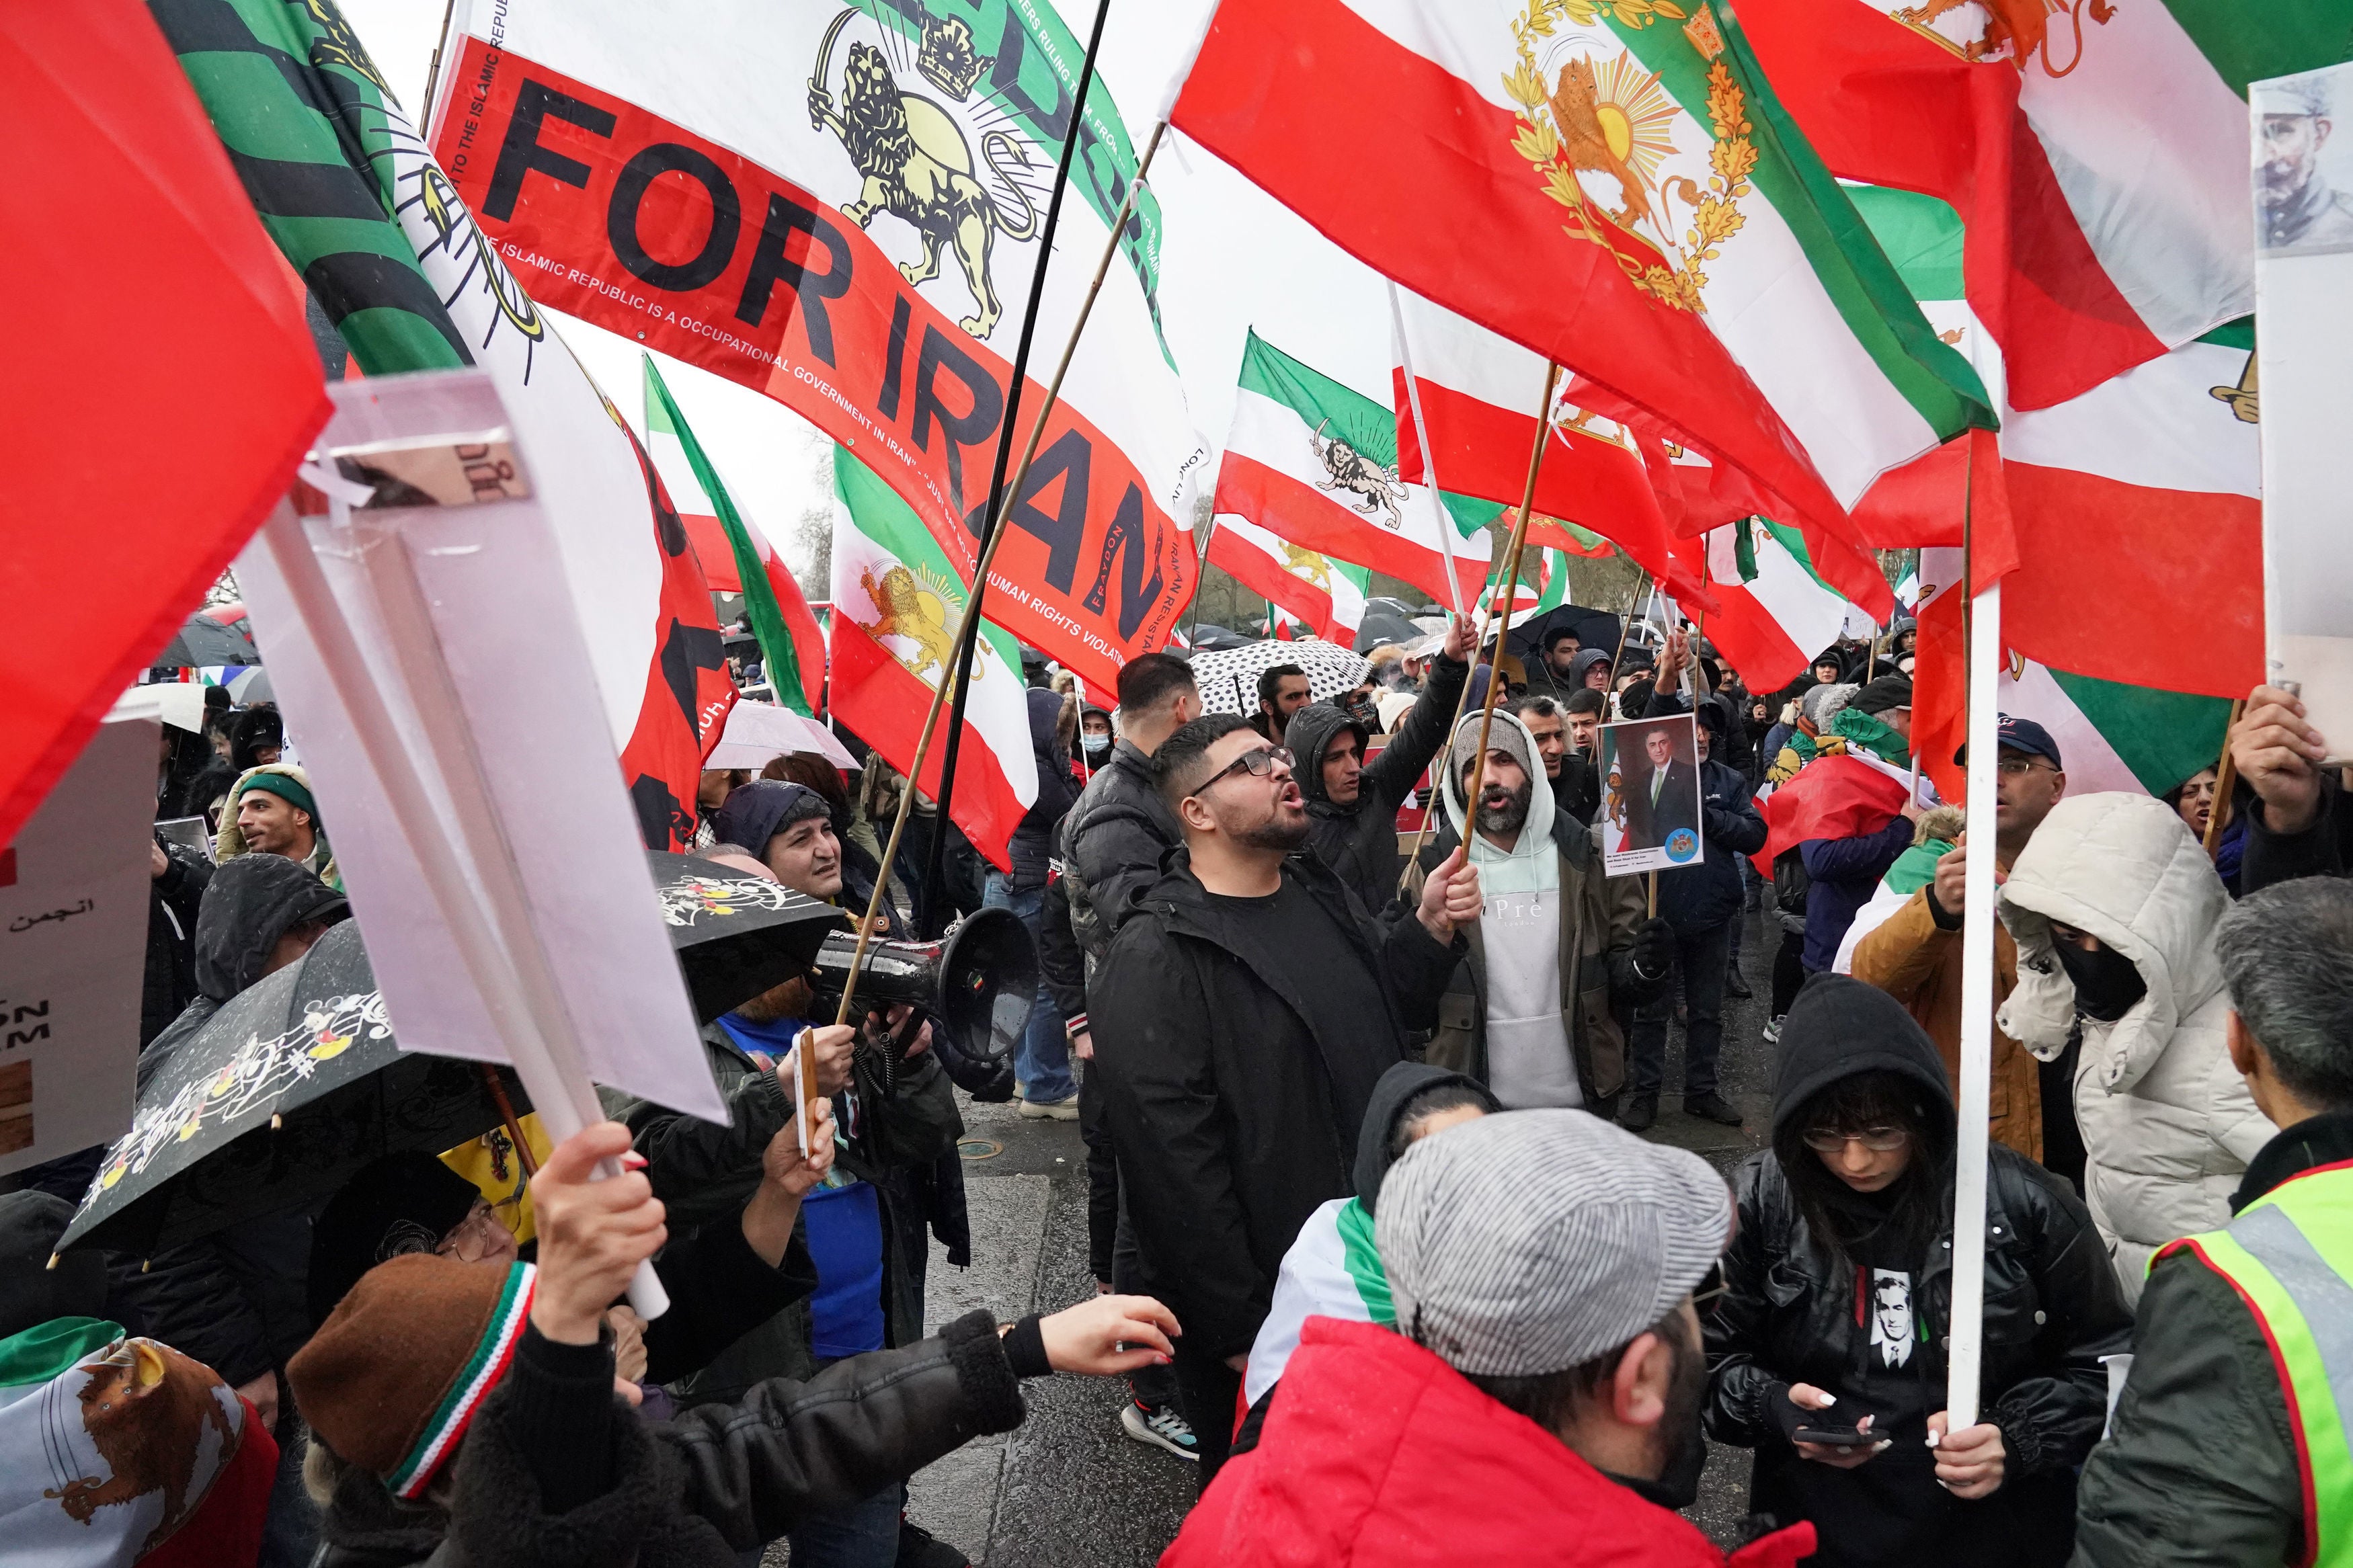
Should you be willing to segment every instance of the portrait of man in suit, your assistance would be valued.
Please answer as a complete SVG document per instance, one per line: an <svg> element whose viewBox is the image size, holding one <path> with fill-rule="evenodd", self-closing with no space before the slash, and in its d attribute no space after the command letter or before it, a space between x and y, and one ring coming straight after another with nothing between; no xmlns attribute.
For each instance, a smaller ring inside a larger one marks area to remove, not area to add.
<svg viewBox="0 0 2353 1568"><path fill-rule="evenodd" d="M1695 831L1699 823L1699 790L1688 716L1639 728L1640 748L1623 748L1620 753L1628 776L1624 795L1626 836L1621 848L1627 851L1664 848L1677 830Z"/></svg>

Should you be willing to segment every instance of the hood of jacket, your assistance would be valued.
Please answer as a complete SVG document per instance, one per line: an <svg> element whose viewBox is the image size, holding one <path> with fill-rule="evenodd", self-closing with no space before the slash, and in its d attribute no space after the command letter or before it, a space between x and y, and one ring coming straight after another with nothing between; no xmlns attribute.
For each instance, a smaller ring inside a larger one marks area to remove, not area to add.
<svg viewBox="0 0 2353 1568"><path fill-rule="evenodd" d="M1567 685L1571 690L1584 687L1590 669L1597 664L1614 665L1611 652L1599 647L1585 647L1573 658Z"/></svg>
<svg viewBox="0 0 2353 1568"><path fill-rule="evenodd" d="M1490 1398L1434 1354L1399 1333L1370 1324L1311 1318L1268 1414L1260 1447L1228 1462L1161 1560L1165 1568L1268 1568L1279 1563L1320 1563L1385 1568L1444 1561L1545 1566L1642 1563L1657 1568L1696 1568L1726 1561L1693 1524L1593 1468L1555 1436ZM1732 1559L1738 1568L1793 1563L1814 1545L1812 1526L1803 1524L1755 1543Z"/></svg>
<svg viewBox="0 0 2353 1568"><path fill-rule="evenodd" d="M346 899L298 862L280 856L254 853L237 856L216 870L205 892L193 938L195 977L204 997L223 1004L259 980L266 962L287 930L311 920L332 924L350 915Z"/></svg>
<svg viewBox="0 0 2353 1568"><path fill-rule="evenodd" d="M1503 850L1468 831L1459 759L1466 759L1476 745L1482 713L1466 710L1455 727L1452 742L1445 752L1441 794L1448 822L1460 840L1472 842L1471 859L1481 868L1483 889L1489 892L1515 891L1540 885L1536 879L1557 876L1555 843L1556 805L1552 785L1541 763L1533 738L1516 715L1496 710L1488 737L1488 750L1504 752L1515 759L1531 780L1532 791L1526 823L1511 850Z"/></svg>
<svg viewBox="0 0 2353 1568"><path fill-rule="evenodd" d="M2180 1024L2222 993L2223 982L2213 943L2214 927L2230 906L2229 896L2198 841L2170 807L2150 796L2108 792L2063 799L2036 830L2001 888L2000 909L2019 949L2018 985L2000 1014L2003 1030L2046 1058L2063 1049L2076 1015L2073 984L2053 957L2050 926L2054 921L2084 931L2132 961L2147 986L2145 996L2107 1029L2103 1079L2110 1092L2126 1092L2155 1065Z"/></svg>
<svg viewBox="0 0 2353 1568"><path fill-rule="evenodd" d="M1354 1169L1355 1194L1367 1214L1375 1212L1378 1190L1392 1163L1388 1148L1399 1116L1409 1100L1427 1090L1448 1085L1461 1085L1478 1094L1492 1115L1504 1108L1484 1085L1462 1074L1423 1063L1405 1061L1388 1067L1372 1089L1362 1127Z"/></svg>
<svg viewBox="0 0 2353 1568"><path fill-rule="evenodd" d="M1370 742L1366 728L1332 702L1314 702L1297 710L1290 722L1283 743L1294 753L1293 773L1309 811L1318 816L1355 816L1358 803L1342 805L1330 800L1326 794L1321 763L1325 751L1342 731L1354 731L1361 752Z"/></svg>
<svg viewBox="0 0 2353 1568"><path fill-rule="evenodd" d="M1838 1081L1868 1071L1885 1070L1918 1082L1949 1121L1955 1112L1950 1087L1937 1047L1908 1009L1889 993L1847 975L1822 973L1809 979L1791 1004L1782 1027L1776 1068L1772 1128L1776 1136L1818 1091Z"/></svg>

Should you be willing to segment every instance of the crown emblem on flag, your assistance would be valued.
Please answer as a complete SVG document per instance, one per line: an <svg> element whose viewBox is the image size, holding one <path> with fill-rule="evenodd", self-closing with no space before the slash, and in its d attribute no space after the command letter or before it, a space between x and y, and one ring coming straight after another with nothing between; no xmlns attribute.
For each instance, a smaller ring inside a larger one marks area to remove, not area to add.
<svg viewBox="0 0 2353 1568"><path fill-rule="evenodd" d="M928 81L960 102L968 96L982 72L994 63L994 58L976 55L971 28L962 18L933 16L925 22L916 61L917 69Z"/></svg>

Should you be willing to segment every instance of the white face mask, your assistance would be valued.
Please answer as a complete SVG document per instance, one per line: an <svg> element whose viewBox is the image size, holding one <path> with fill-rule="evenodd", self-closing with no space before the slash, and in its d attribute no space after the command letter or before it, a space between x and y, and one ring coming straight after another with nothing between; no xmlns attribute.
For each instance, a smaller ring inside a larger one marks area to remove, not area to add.
<svg viewBox="0 0 2353 1568"><path fill-rule="evenodd" d="M1091 756L1098 756L1108 752L1113 743L1113 737L1107 734L1087 734L1082 737L1084 750Z"/></svg>

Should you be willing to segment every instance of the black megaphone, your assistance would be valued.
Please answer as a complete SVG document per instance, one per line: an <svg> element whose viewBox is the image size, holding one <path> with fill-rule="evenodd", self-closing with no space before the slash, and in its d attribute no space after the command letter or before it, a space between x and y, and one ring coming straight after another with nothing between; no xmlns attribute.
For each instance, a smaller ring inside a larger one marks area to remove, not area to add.
<svg viewBox="0 0 2353 1568"><path fill-rule="evenodd" d="M1020 920L1008 910L986 907L962 919L939 940L925 943L872 939L859 968L855 1000L860 1010L900 1002L925 1011L948 1030L956 1049L982 1062L1000 1060L1014 1051L1028 1020L1040 978L1035 943ZM821 996L837 999L847 990L858 942L853 932L828 932L816 956L813 987Z"/></svg>

